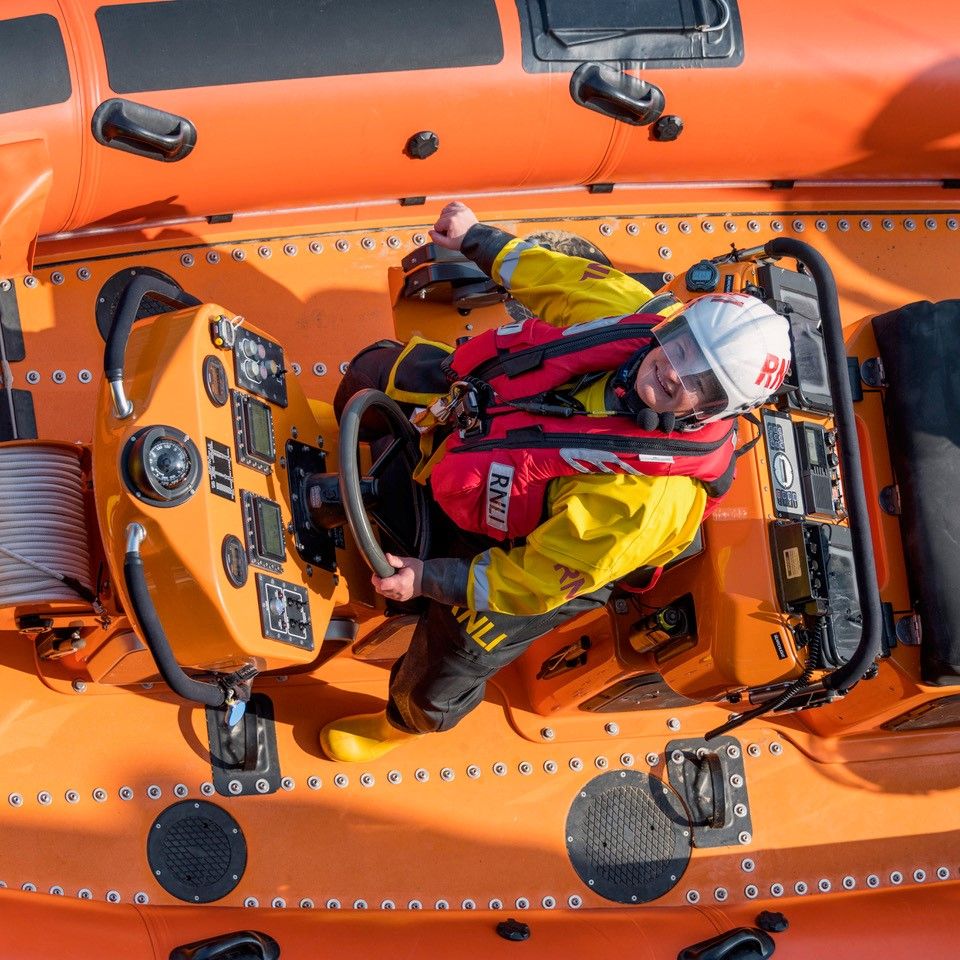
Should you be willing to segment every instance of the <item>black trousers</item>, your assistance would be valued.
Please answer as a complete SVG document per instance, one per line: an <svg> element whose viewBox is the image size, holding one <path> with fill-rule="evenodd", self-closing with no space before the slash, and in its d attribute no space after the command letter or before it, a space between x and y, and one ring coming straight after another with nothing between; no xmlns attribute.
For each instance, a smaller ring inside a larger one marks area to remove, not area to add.
<svg viewBox="0 0 960 960"><path fill-rule="evenodd" d="M387 717L395 726L412 732L425 733L450 729L483 700L487 679L525 652L533 641L578 615L606 603L612 588L606 587L589 595L576 598L547 613L530 616L516 616L452 607L430 600L415 630L409 649L394 665L391 673Z"/></svg>
<svg viewBox="0 0 960 960"><path fill-rule="evenodd" d="M392 724L409 732L426 733L450 729L483 700L487 679L521 655L535 640L574 617L606 603L613 588L608 586L588 595L578 597L546 613L526 617L454 607L426 599L408 651L395 662L391 671L387 715ZM352 361L337 392L334 405L338 420L347 401L356 391L368 387L384 391L390 370L402 349L394 343L383 341L363 351ZM485 538L466 537L450 523L433 523L434 534L430 555L472 557L493 543Z"/></svg>

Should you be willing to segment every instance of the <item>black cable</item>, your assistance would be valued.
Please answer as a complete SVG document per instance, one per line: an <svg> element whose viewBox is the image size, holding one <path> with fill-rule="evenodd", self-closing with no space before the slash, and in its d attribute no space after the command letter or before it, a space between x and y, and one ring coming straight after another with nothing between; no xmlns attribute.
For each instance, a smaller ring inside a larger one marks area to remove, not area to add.
<svg viewBox="0 0 960 960"><path fill-rule="evenodd" d="M803 673L778 696L761 704L756 708L734 717L718 727L706 733L704 739L708 741L726 733L761 715L779 709L808 685L819 659L824 630L823 617L818 617L812 637L807 647L807 660Z"/></svg>

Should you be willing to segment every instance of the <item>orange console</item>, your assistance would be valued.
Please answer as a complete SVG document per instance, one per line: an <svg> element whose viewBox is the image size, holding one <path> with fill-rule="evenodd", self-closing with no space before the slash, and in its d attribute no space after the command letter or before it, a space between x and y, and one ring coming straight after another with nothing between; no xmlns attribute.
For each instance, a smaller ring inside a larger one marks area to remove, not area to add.
<svg viewBox="0 0 960 960"><path fill-rule="evenodd" d="M742 252L695 264L665 287L682 301L707 292L748 292L776 305L789 319L795 364L776 403L739 422L737 478L729 493L704 523L698 543L650 584L649 572L619 586L607 626L583 621L561 639L544 639L521 671L534 710L544 715L572 707L598 712L655 709L700 701L723 700L744 705L773 700L801 677L808 683L819 670L836 671L857 654L864 632L851 523L839 468L842 455L841 432L831 388L817 284L807 272L788 269ZM814 684L803 695L833 699L832 689Z"/></svg>
<svg viewBox="0 0 960 960"><path fill-rule="evenodd" d="M130 553L139 554L152 603L176 661L182 666L229 672L249 663L260 672L313 661L328 624L337 589L335 533L306 530L302 484L305 475L325 470L325 454L317 420L295 378L286 378L283 348L222 307L206 304L137 323L130 332L118 405L115 386L105 380L93 445L93 476L97 510L107 560L124 608L145 626L123 575Z"/></svg>

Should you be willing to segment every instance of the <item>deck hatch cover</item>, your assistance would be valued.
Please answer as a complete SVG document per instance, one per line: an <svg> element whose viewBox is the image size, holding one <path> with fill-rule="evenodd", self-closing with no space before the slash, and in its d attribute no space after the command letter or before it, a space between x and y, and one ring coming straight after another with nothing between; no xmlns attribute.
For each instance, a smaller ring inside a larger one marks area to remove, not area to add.
<svg viewBox="0 0 960 960"><path fill-rule="evenodd" d="M0 20L0 114L61 103L69 99L72 91L70 75L60 25L52 15L41 14L13 19Z"/></svg>
<svg viewBox="0 0 960 960"><path fill-rule="evenodd" d="M203 800L185 800L169 807L161 813L151 825L147 846L148 861L154 878L167 892L183 901L193 903L208 903L223 898L236 887L243 875L247 860L246 841L238 823L222 808Z"/></svg>
<svg viewBox="0 0 960 960"><path fill-rule="evenodd" d="M517 0L521 26L524 70L531 72L570 70L587 61L628 62L659 67L737 67L743 60L743 35L737 0L583 0Z"/></svg>
<svg viewBox="0 0 960 960"><path fill-rule="evenodd" d="M619 903L640 903L657 899L673 888L683 875L690 857L690 823L681 801L673 789L653 776L632 771L612 771L594 778L582 788L573 801L566 821L566 844L571 863L581 879L594 893Z"/></svg>
<svg viewBox="0 0 960 960"><path fill-rule="evenodd" d="M111 89L118 94L292 79L486 65L499 63L504 55L501 28L494 0L367 0L363 3L321 3L311 0L197 0L169 0L163 3L132 3L100 7L96 15L103 44Z"/></svg>

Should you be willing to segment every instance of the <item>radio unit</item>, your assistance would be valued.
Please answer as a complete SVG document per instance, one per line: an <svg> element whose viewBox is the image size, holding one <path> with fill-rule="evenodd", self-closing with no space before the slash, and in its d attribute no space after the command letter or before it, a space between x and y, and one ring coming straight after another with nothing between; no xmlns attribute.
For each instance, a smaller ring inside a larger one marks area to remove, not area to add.
<svg viewBox="0 0 960 960"><path fill-rule="evenodd" d="M862 630L862 621L857 586L851 535L848 527L808 521L784 521L771 524L771 545L774 558L774 570L781 607L785 612L824 617L824 630L818 666L834 667L848 660L858 646Z"/></svg>
<svg viewBox="0 0 960 960"><path fill-rule="evenodd" d="M800 471L800 479L803 490L803 496L807 514L833 517L837 514L834 504L833 486L836 473L831 458L836 461L836 454L828 450L827 432L818 423L802 422L795 425ZM831 433L831 443L835 442Z"/></svg>

